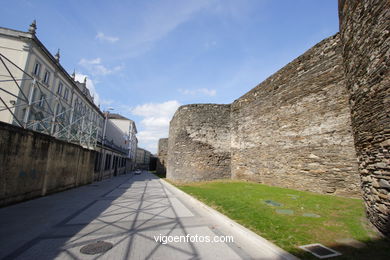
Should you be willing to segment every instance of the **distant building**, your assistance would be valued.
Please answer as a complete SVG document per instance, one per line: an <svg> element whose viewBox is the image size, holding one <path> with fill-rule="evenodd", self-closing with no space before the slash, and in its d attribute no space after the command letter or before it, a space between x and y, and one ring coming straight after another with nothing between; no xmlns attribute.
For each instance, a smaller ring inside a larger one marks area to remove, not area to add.
<svg viewBox="0 0 390 260"><path fill-rule="evenodd" d="M112 114L110 113L108 117L110 122L111 122L121 130L124 134L126 140L125 141L128 151L128 157L131 161L132 167L132 169L134 169L136 161L136 153L138 142L136 135L137 133L137 129L134 121L127 118L121 115L113 113Z"/></svg>
<svg viewBox="0 0 390 260"><path fill-rule="evenodd" d="M140 169L149 170L149 167L151 154L150 152L146 150L141 148L137 148L136 163L136 167Z"/></svg>

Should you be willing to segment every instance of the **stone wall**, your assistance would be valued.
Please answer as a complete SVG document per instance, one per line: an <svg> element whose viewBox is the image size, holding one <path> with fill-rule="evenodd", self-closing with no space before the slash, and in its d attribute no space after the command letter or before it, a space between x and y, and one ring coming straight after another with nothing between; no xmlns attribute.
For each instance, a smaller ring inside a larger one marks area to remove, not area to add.
<svg viewBox="0 0 390 260"><path fill-rule="evenodd" d="M339 35L337 34L322 41L294 60L232 104L232 168L232 178L253 180L266 184L316 192L353 196L359 196L360 179L357 170L356 157L351 129L350 114L348 103L348 94L345 87L341 50Z"/></svg>
<svg viewBox="0 0 390 260"><path fill-rule="evenodd" d="M168 163L168 178L183 181L194 181L221 178L231 178L251 180L271 185L286 187L323 193L328 193L349 196L360 196L360 184L352 133L347 91L345 85L341 44L338 33L322 41L230 105L191 105L182 107L177 111L170 124Z"/></svg>
<svg viewBox="0 0 390 260"><path fill-rule="evenodd" d="M166 174L166 164L168 153L168 138L160 138L158 144L158 156L156 164L156 172L159 174Z"/></svg>
<svg viewBox="0 0 390 260"><path fill-rule="evenodd" d="M93 176L95 152L76 145L64 142L47 135L35 132L1 122L0 124L0 207L13 203L44 195L48 193L56 192L93 182Z"/></svg>
<svg viewBox="0 0 390 260"><path fill-rule="evenodd" d="M350 95L350 104L352 112L352 122L355 144L359 161L359 169L362 176L362 188L367 210L368 217L374 225L386 235L390 237L390 112L390 30L390 1L383 0L347 1L339 1L340 32L343 45L343 52L346 77L346 85Z"/></svg>
<svg viewBox="0 0 390 260"><path fill-rule="evenodd" d="M167 178L178 181L194 181L230 178L230 105L202 104L190 105L179 107L170 123L168 147L169 145L168 157Z"/></svg>
<svg viewBox="0 0 390 260"><path fill-rule="evenodd" d="M390 81L389 77L390 57L390 0L339 0L340 33L322 41L233 103L229 109L227 105L193 105L181 107L176 113L170 125L168 160L168 178L175 180L193 181L223 177L253 180L268 184L323 193L329 193L348 196L359 196L362 191L369 219L385 235L390 236ZM226 173L231 169L231 175Z"/></svg>

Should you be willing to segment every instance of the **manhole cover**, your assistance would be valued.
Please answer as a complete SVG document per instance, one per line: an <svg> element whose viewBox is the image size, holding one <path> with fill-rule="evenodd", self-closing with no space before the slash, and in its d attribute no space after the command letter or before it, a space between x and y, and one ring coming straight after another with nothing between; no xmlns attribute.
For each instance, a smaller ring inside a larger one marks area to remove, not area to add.
<svg viewBox="0 0 390 260"><path fill-rule="evenodd" d="M294 213L294 211L289 209L276 209L276 213L286 215L293 215Z"/></svg>
<svg viewBox="0 0 390 260"><path fill-rule="evenodd" d="M272 200L266 200L264 201L267 205L279 207L284 205L282 204Z"/></svg>
<svg viewBox="0 0 390 260"><path fill-rule="evenodd" d="M287 194L287 196L294 200L297 200L299 197L299 195Z"/></svg>
<svg viewBox="0 0 390 260"><path fill-rule="evenodd" d="M320 215L312 213L303 213L303 216L306 217L318 218L321 217Z"/></svg>
<svg viewBox="0 0 390 260"><path fill-rule="evenodd" d="M80 252L84 254L93 255L103 253L109 250L113 247L113 244L109 242L101 241L96 241L98 242L91 243L82 247L80 250Z"/></svg>
<svg viewBox="0 0 390 260"><path fill-rule="evenodd" d="M310 245L299 246L299 248L300 248L308 252L309 252L318 258L322 259L326 258L333 257L341 255L342 254L321 244L308 244Z"/></svg>

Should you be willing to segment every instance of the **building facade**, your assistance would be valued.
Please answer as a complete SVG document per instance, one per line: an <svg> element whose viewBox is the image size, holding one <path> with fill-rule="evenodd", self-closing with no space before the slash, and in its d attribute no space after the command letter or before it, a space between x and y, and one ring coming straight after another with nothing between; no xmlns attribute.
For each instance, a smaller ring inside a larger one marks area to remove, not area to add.
<svg viewBox="0 0 390 260"><path fill-rule="evenodd" d="M136 167L140 169L149 170L149 167L151 154L150 152L146 150L141 148L137 148L136 159Z"/></svg>
<svg viewBox="0 0 390 260"><path fill-rule="evenodd" d="M0 28L0 115L0 121L41 132L66 141L79 144L84 147L92 149L96 146L98 137L102 132L104 117L98 106L94 103L93 98L86 86L86 80L79 82L75 80L75 74L69 75L60 63L60 52L53 56L36 36L36 26L35 21L30 26L29 31L25 32L4 28Z"/></svg>
<svg viewBox="0 0 390 260"><path fill-rule="evenodd" d="M115 119L108 112L104 114L94 102L94 98L87 87L85 78L83 82L75 80L75 72L71 75L60 65L60 55L59 51L53 56L37 37L36 32L37 27L35 21L30 26L28 32L19 31L0 27L0 121L49 135L64 141L80 145L85 148L96 151L94 170L94 179L99 180L126 173L134 169L137 143L135 122L123 117Z"/></svg>
<svg viewBox="0 0 390 260"><path fill-rule="evenodd" d="M135 122L118 114L111 114L107 112L105 114L105 120L103 132L104 137L99 138L97 149L98 153L95 168L95 176L97 180L105 179L130 172L135 168L135 155L133 151L137 149L136 129Z"/></svg>
<svg viewBox="0 0 390 260"><path fill-rule="evenodd" d="M130 160L131 164L131 168L134 169L135 165L136 157L136 153L138 142L138 140L136 136L137 132L137 130L135 122L121 115L117 114L109 114L108 117L109 121L112 123L121 130L124 136L126 149L128 149L128 157Z"/></svg>

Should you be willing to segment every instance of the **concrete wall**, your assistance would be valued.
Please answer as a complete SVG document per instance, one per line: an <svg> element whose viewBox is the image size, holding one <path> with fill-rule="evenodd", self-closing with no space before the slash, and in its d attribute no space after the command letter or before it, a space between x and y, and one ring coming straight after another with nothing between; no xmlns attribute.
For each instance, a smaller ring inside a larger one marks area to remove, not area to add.
<svg viewBox="0 0 390 260"><path fill-rule="evenodd" d="M170 123L169 137L168 146L169 146L168 157L167 178L179 181L193 181L217 179L230 177L230 105L203 104L182 106L178 109Z"/></svg>
<svg viewBox="0 0 390 260"><path fill-rule="evenodd" d="M294 60L232 104L232 168L232 178L253 180L266 184L324 193L329 193L352 196L360 196L359 188L360 184L352 135L347 91L345 85L339 36L338 34L322 41Z"/></svg>
<svg viewBox="0 0 390 260"><path fill-rule="evenodd" d="M160 138L158 144L158 156L156 164L156 172L159 174L166 174L166 163L168 155L168 138Z"/></svg>
<svg viewBox="0 0 390 260"><path fill-rule="evenodd" d="M93 181L93 176L95 152L90 150L85 149L77 145L71 144L61 141L49 136L0 122L0 206L25 200L35 197L90 183Z"/></svg>
<svg viewBox="0 0 390 260"><path fill-rule="evenodd" d="M359 168L362 178L363 197L365 199L368 217L374 225L386 235L390 237L390 116L390 40L389 36L390 20L390 1L383 0L373 1L344 1L339 1L340 32L343 45L343 52L346 77L346 85L350 95L350 102L352 113L352 123L356 148L359 161Z"/></svg>

